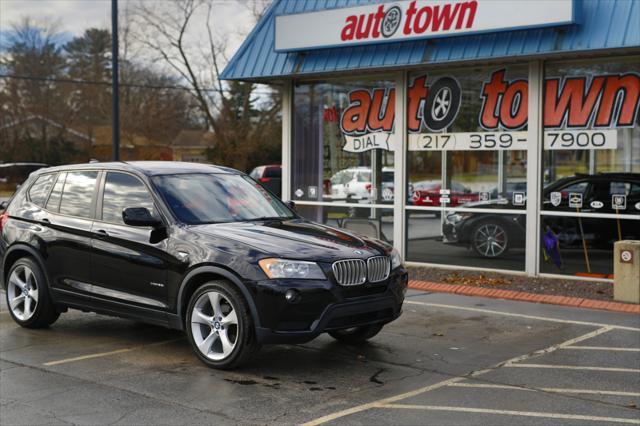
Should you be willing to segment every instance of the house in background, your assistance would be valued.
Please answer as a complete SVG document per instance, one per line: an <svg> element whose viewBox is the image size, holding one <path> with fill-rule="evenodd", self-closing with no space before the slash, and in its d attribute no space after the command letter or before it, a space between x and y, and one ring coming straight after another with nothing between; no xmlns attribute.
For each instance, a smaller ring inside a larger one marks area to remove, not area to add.
<svg viewBox="0 0 640 426"><path fill-rule="evenodd" d="M39 115L31 115L24 118L0 126L0 148L3 155L0 155L0 162L9 160L14 161L42 161L46 162L55 161L56 151L70 149L69 157L62 160L69 162L84 162L89 160L92 146L95 141L92 135L72 128L55 120ZM63 141L67 146L60 145Z"/></svg>
<svg viewBox="0 0 640 426"><path fill-rule="evenodd" d="M198 162L208 162L207 150L213 147L215 143L215 136L213 132L198 130L181 130L172 143L173 161Z"/></svg>
<svg viewBox="0 0 640 426"><path fill-rule="evenodd" d="M152 160L171 161L173 157L171 148L166 142L154 140L142 135L124 131L121 131L120 140L120 158L122 161L141 160ZM91 152L91 158L100 161L110 161L112 157L112 129L110 125L101 125L93 128L92 132L94 139Z"/></svg>

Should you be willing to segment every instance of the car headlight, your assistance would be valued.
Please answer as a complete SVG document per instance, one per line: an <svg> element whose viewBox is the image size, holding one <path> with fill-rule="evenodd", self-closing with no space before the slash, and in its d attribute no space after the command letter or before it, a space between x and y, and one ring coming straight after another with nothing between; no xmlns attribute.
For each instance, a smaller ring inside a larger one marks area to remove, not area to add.
<svg viewBox="0 0 640 426"><path fill-rule="evenodd" d="M471 216L471 214L469 213L455 213L451 214L446 217L446 221L451 224L456 224L465 219Z"/></svg>
<svg viewBox="0 0 640 426"><path fill-rule="evenodd" d="M401 256L397 250L393 249L390 255L391 263L391 268L392 270L402 265L403 264L403 260Z"/></svg>
<svg viewBox="0 0 640 426"><path fill-rule="evenodd" d="M326 279L325 275L319 266L314 262L280 259L270 258L268 259L263 259L258 262L261 268L270 279L285 279L289 278L296 279Z"/></svg>

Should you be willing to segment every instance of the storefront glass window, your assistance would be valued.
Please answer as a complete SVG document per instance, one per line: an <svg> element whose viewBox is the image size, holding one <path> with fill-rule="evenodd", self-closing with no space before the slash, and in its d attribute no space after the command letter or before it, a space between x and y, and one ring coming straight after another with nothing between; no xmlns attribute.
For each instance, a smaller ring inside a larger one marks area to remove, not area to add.
<svg viewBox="0 0 640 426"><path fill-rule="evenodd" d="M527 144L528 68L521 64L505 67L476 67L449 71L417 72L410 75L407 96L408 151L407 156L407 260L440 264L475 266L486 268L524 270L524 255L525 228Z"/></svg>
<svg viewBox="0 0 640 426"><path fill-rule="evenodd" d="M623 239L640 239L640 56L602 60L550 62L545 65L544 107L544 185L542 201L542 241L541 272L596 277L611 277L613 272L613 243Z"/></svg>
<svg viewBox="0 0 640 426"><path fill-rule="evenodd" d="M389 208L368 208L352 206L318 205L310 206L298 205L296 209L299 214L306 219L337 228L342 228L364 236L381 240L393 244L393 209Z"/></svg>
<svg viewBox="0 0 640 426"><path fill-rule="evenodd" d="M396 143L394 132L395 102L395 90L391 81L376 79L333 82L298 83L295 88L294 100L292 197L297 202L311 201L316 202L366 204L392 204L394 195L394 147Z"/></svg>
<svg viewBox="0 0 640 426"><path fill-rule="evenodd" d="M395 89L392 81L378 78L374 80L348 80L300 83L294 88L294 113L292 153L292 176L291 199L296 202L298 212L307 219L346 229L368 236L391 242L393 235L394 166L395 133Z"/></svg>

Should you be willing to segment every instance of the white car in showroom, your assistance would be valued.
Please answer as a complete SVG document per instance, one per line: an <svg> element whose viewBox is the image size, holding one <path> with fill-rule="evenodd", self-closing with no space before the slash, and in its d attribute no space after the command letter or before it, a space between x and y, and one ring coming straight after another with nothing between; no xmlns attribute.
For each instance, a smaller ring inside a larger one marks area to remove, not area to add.
<svg viewBox="0 0 640 426"><path fill-rule="evenodd" d="M331 188L331 198L335 200L369 200L373 197L372 192L374 188L372 181L372 170L368 167L352 167L338 171L330 178ZM393 201L394 176L394 172L392 167L382 167L381 183L380 194L381 201Z"/></svg>

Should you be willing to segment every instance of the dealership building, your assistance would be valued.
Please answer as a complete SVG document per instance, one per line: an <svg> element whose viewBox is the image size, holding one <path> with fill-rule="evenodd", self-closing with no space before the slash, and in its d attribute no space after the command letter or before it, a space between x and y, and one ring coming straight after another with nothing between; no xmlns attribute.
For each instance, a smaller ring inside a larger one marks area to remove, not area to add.
<svg viewBox="0 0 640 426"><path fill-rule="evenodd" d="M324 0L275 0L223 71L223 79L273 84L283 87L282 128L282 199L295 201L298 212L306 218L385 239L397 247L409 264L593 279L613 279L613 245L617 240L640 239L640 0L422 0L392 1Z"/></svg>

